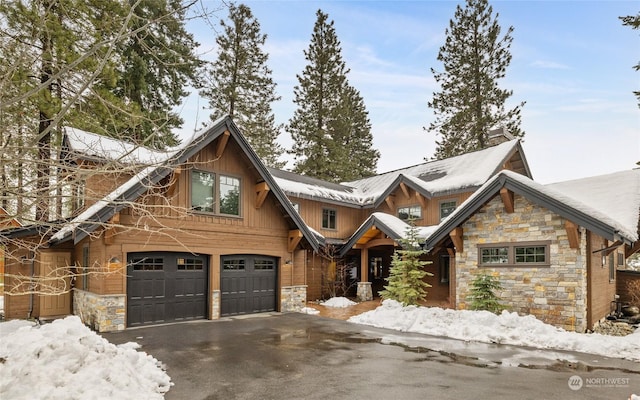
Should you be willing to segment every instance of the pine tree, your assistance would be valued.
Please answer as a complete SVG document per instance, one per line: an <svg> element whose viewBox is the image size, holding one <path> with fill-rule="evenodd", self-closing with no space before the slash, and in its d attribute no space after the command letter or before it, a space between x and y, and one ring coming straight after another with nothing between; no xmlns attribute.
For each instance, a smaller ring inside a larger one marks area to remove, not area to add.
<svg viewBox="0 0 640 400"><path fill-rule="evenodd" d="M427 252L418 245L418 231L414 224L411 224L406 233L406 237L399 240L402 249L394 251L392 259L389 278L385 278L389 285L384 286L384 290L380 292L380 296L386 299L392 299L402 303L404 305L416 305L421 301L425 299L427 294L426 289L432 286L423 280L424 276L432 276L434 275L423 268L432 262L426 261L421 261L419 258Z"/></svg>
<svg viewBox="0 0 640 400"><path fill-rule="evenodd" d="M499 298L494 292L503 289L497 278L486 274L481 274L476 277L472 283L469 297L471 301L470 309L475 310L486 310L497 314L506 308L499 302Z"/></svg>
<svg viewBox="0 0 640 400"><path fill-rule="evenodd" d="M227 114L232 117L256 152L266 165L280 169L285 163L277 160L285 150L276 142L282 126L276 124L270 103L280 99L275 92L276 85L271 76L272 72L267 66L268 56L262 49L268 35L260 33L260 25L248 6L242 4L238 6L232 4L229 8L229 23L221 22L224 32L215 39L218 45L218 59L212 64L209 74L209 86L201 91L202 95L208 98L213 112L211 116L212 121Z"/></svg>
<svg viewBox="0 0 640 400"><path fill-rule="evenodd" d="M622 20L623 26L629 26L633 29L640 29L640 13L635 16L630 16L618 17ZM635 90L637 91L633 91L634 95L638 98L638 105L640 108L640 90ZM640 71L640 62L633 67L636 71Z"/></svg>
<svg viewBox="0 0 640 400"><path fill-rule="evenodd" d="M141 117L134 120L127 131L118 133L148 146L161 148L167 145L177 145L177 139L171 130L182 125L183 121L174 110L188 93L185 89L188 84L197 84L197 72L202 63L195 53L198 44L185 28L187 7L184 6L182 0L128 0L128 10L132 15L129 31L129 39L123 42L119 51L124 61L118 70L118 84L114 94L118 97L134 103Z"/></svg>
<svg viewBox="0 0 640 400"><path fill-rule="evenodd" d="M336 34L333 21L328 22L328 15L318 10L317 17L309 48L304 53L308 62L302 74L297 76L299 83L294 89L296 109L287 127L292 136L294 143L290 153L294 155L294 172L334 182L351 180L371 175L376 169L379 153L372 149L372 139L368 117L363 100L358 91L349 85L346 74L349 72L342 58L340 43Z"/></svg>
<svg viewBox="0 0 640 400"><path fill-rule="evenodd" d="M504 77L512 57L509 50L513 39L511 35L515 28L509 27L505 35L501 37L501 28L497 21L499 14L493 15L493 10L487 0L466 0L466 7L458 5L455 14L455 19L451 20L447 30L445 44L439 49L438 60L444 65L444 73L431 69L435 79L441 85L441 91L433 94L433 98L427 105L434 110L436 117L426 130L439 134L442 138L437 141L436 158L441 159L488 147L488 131L502 125L515 137L522 137L525 133L520 129L522 103L508 111L504 108L506 100L513 95L513 91L498 88L498 80Z"/></svg>

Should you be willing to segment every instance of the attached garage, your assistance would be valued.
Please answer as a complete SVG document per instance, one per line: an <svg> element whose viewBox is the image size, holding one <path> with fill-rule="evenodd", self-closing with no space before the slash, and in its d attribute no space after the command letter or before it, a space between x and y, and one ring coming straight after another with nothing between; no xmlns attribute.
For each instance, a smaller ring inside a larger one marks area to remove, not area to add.
<svg viewBox="0 0 640 400"><path fill-rule="evenodd" d="M152 252L148 253L129 253L127 257L127 325L131 327L152 324L157 324L196 319L203 319L207 317L208 267L208 256L188 253L166 252Z"/></svg>
<svg viewBox="0 0 640 400"><path fill-rule="evenodd" d="M237 315L272 311L276 311L277 265L277 258L255 255L231 255L222 257L221 262L221 316Z"/></svg>

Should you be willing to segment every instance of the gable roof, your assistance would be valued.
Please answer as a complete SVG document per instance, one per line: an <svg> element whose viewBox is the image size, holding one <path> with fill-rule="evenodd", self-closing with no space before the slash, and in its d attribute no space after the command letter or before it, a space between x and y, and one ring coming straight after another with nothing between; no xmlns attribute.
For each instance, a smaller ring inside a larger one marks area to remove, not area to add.
<svg viewBox="0 0 640 400"><path fill-rule="evenodd" d="M107 138L104 144L87 139L91 134L83 132L83 140L85 144L92 143L96 145L95 149L78 146L77 142L69 141L76 150L94 156L100 155L122 159L121 154L116 151L122 149L126 155L135 155L140 157L131 159L137 162L142 161L145 166L137 174L66 224L50 239L49 244L58 244L72 239L77 243L111 218L116 213L125 207L144 193L152 186L171 173L174 168L182 164L227 131L235 140L258 173L268 186L296 227L301 230L305 238L316 252L319 248L322 238L312 232L293 208L291 203L279 187L266 167L261 161L229 116L225 116L217 120L209 127L196 132L191 139L180 146L165 152L150 151L147 153L116 144L114 148L113 139Z"/></svg>
<svg viewBox="0 0 640 400"><path fill-rule="evenodd" d="M531 173L519 140L513 140L489 148L441 160L432 161L354 181L337 184L311 178L285 171L271 170L278 183L287 195L355 207L378 207L388 195L397 189L400 183L404 183L428 198L441 195L476 189L486 182L489 178L501 170L508 161L513 160L516 171L531 178Z"/></svg>
<svg viewBox="0 0 640 400"><path fill-rule="evenodd" d="M638 228L640 217L640 168L606 175L547 185L537 183L527 177L506 170L499 173L488 181L444 220L427 240L425 247L430 249L434 247L454 229L468 219L480 208L499 193L501 188L505 188L528 199L533 202L609 240L621 240L628 244L639 241Z"/></svg>
<svg viewBox="0 0 640 400"><path fill-rule="evenodd" d="M360 226L343 246L340 250L339 255L341 257L345 255L369 230L375 227L393 240L398 240L405 237L408 230L411 226L404 221L390 214L381 212L377 212L370 215L364 223ZM426 239L438 226L426 226L428 227L417 226L417 233L419 239Z"/></svg>

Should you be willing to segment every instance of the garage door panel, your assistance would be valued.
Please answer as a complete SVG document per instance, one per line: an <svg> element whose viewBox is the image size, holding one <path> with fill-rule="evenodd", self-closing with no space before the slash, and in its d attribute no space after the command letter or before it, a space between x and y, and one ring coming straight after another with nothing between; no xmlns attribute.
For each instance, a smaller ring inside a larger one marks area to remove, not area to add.
<svg viewBox="0 0 640 400"><path fill-rule="evenodd" d="M127 320L128 326L162 323L190 319L206 318L207 308L208 269L206 256L194 256L193 254L164 252L154 253L132 253L128 255L127 304Z"/></svg>
<svg viewBox="0 0 640 400"><path fill-rule="evenodd" d="M277 264L276 258L254 255L243 255L239 256L223 256L221 264L221 316L272 311L276 310Z"/></svg>

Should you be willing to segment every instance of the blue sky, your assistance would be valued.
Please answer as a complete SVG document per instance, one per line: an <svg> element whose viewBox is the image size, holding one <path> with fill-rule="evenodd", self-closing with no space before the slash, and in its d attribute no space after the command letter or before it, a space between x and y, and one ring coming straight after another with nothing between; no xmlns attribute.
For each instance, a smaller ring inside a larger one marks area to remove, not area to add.
<svg viewBox="0 0 640 400"><path fill-rule="evenodd" d="M523 145L535 180L546 183L602 174L633 168L640 159L640 109L632 91L640 89L640 73L632 68L640 61L640 32L622 25L619 16L636 15L640 10L638 1L490 1L504 31L513 25L512 61L500 86L514 91L509 104L526 101L522 114L522 126L526 133ZM443 70L437 59L439 47L444 43L445 31L459 1L362 1L245 1L260 23L262 32L268 35L265 48L281 100L273 104L277 122L286 123L294 113L293 88L306 63L303 52L308 48L318 8L330 16L342 46L342 55L349 69L348 80L363 96L371 120L375 146L381 153L377 172L383 172L420 163L434 153L436 136L423 130L435 116L426 104L438 87L429 69ZM180 110L185 121L184 134L208 119L207 102L193 93ZM200 20L192 20L187 26L201 45L199 51L211 60L215 58L215 31ZM286 148L292 146L289 134L285 130L279 140ZM202 0L201 4L213 9L219 2ZM214 21L227 17L227 10L217 12Z"/></svg>

